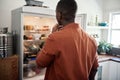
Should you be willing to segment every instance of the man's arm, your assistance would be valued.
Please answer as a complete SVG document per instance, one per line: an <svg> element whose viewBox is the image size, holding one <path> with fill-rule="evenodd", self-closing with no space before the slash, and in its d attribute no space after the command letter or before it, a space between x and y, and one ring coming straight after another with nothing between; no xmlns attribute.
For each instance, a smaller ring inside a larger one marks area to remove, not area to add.
<svg viewBox="0 0 120 80"><path fill-rule="evenodd" d="M48 64L51 64L54 59L55 55L56 52L57 54L57 46L56 42L53 37L53 35L50 35L46 40L44 45L42 49L37 56L36 61L36 65L37 63L38 67L46 67L50 65Z"/></svg>
<svg viewBox="0 0 120 80"><path fill-rule="evenodd" d="M89 76L89 80L94 80L97 70L98 69L92 69Z"/></svg>
<svg viewBox="0 0 120 80"><path fill-rule="evenodd" d="M52 33L58 31L59 25L57 23L52 29Z"/></svg>
<svg viewBox="0 0 120 80"><path fill-rule="evenodd" d="M89 80L94 80L97 70L98 66L99 66L98 62L97 55L96 55L93 66L90 72L89 76Z"/></svg>
<svg viewBox="0 0 120 80"><path fill-rule="evenodd" d="M63 25L56 24L52 29L52 33L58 31L62 28L63 28Z"/></svg>

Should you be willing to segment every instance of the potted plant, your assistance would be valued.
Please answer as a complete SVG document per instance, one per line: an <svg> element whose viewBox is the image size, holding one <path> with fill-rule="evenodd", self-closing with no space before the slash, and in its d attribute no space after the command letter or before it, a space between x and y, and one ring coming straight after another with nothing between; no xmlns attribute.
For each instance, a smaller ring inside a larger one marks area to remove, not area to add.
<svg viewBox="0 0 120 80"><path fill-rule="evenodd" d="M112 44L108 43L105 41L100 41L98 47L97 51L99 55L100 54L104 54L109 53L109 52L112 48Z"/></svg>

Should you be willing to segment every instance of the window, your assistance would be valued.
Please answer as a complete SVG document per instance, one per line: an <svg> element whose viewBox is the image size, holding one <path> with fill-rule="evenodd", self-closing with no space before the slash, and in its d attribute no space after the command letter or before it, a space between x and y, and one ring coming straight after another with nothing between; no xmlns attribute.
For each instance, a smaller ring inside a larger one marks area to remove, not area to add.
<svg viewBox="0 0 120 80"><path fill-rule="evenodd" d="M113 13L111 16L111 27L110 31L111 29L110 34L110 41L113 45L118 46L120 46L120 13Z"/></svg>

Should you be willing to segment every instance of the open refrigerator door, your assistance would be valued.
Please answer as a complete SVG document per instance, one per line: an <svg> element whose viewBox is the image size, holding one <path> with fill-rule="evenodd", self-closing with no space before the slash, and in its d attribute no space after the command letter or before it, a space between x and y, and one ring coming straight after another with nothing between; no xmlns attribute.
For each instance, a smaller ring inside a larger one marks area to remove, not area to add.
<svg viewBox="0 0 120 80"><path fill-rule="evenodd" d="M13 43L14 49L14 53L18 54L19 58L19 80L36 80L42 80L44 79L45 71L47 69L41 69L37 68L35 60L38 53L41 49L44 44L45 41L49 34L51 34L52 30L52 27L56 24L55 11L48 8L45 8L33 6L23 6L23 7L16 9L12 11L12 30L14 38L14 45Z"/></svg>

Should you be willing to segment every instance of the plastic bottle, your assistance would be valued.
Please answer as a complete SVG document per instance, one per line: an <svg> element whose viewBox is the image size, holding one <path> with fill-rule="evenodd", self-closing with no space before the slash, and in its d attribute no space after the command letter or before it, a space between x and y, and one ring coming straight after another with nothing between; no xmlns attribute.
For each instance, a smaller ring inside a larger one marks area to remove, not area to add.
<svg viewBox="0 0 120 80"><path fill-rule="evenodd" d="M98 23L98 16L96 14L95 20L95 24L97 27Z"/></svg>

